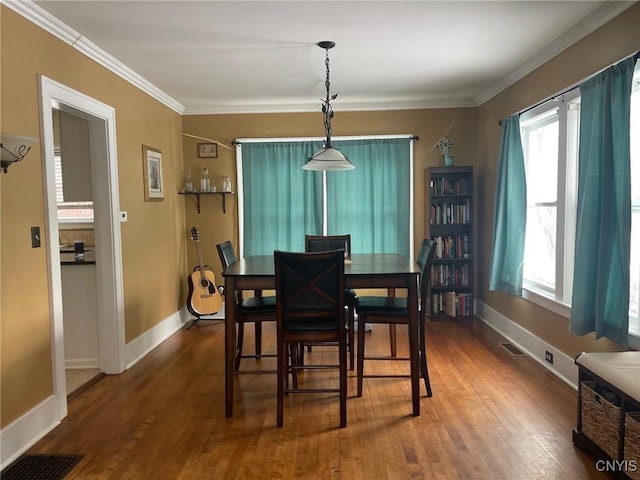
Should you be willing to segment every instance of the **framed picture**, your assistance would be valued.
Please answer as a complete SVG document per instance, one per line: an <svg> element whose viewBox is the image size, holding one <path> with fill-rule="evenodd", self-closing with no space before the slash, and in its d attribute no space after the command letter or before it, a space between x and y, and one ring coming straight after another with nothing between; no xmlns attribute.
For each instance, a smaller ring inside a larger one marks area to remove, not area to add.
<svg viewBox="0 0 640 480"><path fill-rule="evenodd" d="M198 158L217 158L217 143L198 143Z"/></svg>
<svg viewBox="0 0 640 480"><path fill-rule="evenodd" d="M162 172L162 154L160 150L144 145L143 146L143 165L144 177L145 201L160 200L164 199L164 190Z"/></svg>

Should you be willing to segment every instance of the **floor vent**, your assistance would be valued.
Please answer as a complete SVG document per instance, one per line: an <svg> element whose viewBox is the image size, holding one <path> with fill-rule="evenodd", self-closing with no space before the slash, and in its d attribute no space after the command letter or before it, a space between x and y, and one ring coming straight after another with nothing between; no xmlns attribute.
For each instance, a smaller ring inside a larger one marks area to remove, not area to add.
<svg viewBox="0 0 640 480"><path fill-rule="evenodd" d="M511 343L506 342L504 343L500 343L501 346L508 351L511 355L516 356L522 356L526 355L525 353L520 350L514 345Z"/></svg>
<svg viewBox="0 0 640 480"><path fill-rule="evenodd" d="M0 473L0 479L5 480L60 480L64 478L83 457L82 455L63 455L41 454L26 454L21 456Z"/></svg>

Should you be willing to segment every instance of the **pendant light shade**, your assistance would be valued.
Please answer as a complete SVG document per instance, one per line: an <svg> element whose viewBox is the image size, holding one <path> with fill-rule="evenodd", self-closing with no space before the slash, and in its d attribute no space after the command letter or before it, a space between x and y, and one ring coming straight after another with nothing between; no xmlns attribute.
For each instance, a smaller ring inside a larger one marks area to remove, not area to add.
<svg viewBox="0 0 640 480"><path fill-rule="evenodd" d="M331 120L333 117L333 110L329 101L336 99L337 93L330 97L329 60L328 51L336 45L331 41L323 41L318 43L318 46L326 50L326 55L325 63L326 67L326 79L325 83L326 91L326 98L323 102L322 107L326 137L323 148L310 157L302 168L305 170L326 171L352 170L356 167L348 160L347 156L331 145Z"/></svg>

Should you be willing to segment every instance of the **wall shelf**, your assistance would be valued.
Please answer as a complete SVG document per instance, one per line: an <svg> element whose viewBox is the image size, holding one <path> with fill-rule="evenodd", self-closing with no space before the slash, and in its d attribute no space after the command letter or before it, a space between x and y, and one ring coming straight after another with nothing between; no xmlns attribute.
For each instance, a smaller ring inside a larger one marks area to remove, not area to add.
<svg viewBox="0 0 640 480"><path fill-rule="evenodd" d="M192 195L196 197L197 213L200 214L200 195L218 195L222 197L222 201L223 213L226 213L226 195L234 195L236 192L179 192L180 195Z"/></svg>

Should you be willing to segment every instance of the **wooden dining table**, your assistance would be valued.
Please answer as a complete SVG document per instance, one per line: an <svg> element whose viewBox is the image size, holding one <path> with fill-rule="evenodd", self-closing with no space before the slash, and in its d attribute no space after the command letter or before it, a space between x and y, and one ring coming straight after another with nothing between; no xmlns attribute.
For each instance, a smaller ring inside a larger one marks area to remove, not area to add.
<svg viewBox="0 0 640 480"><path fill-rule="evenodd" d="M419 362L418 289L419 266L408 258L397 254L377 254L352 254L345 261L345 281L347 289L407 289L407 303L416 307L409 309L408 328L413 416L420 416ZM225 280L225 416L233 417L234 393L234 363L236 339L236 309L235 292L241 290L275 290L275 268L273 255L258 255L244 258L226 268L222 274Z"/></svg>

